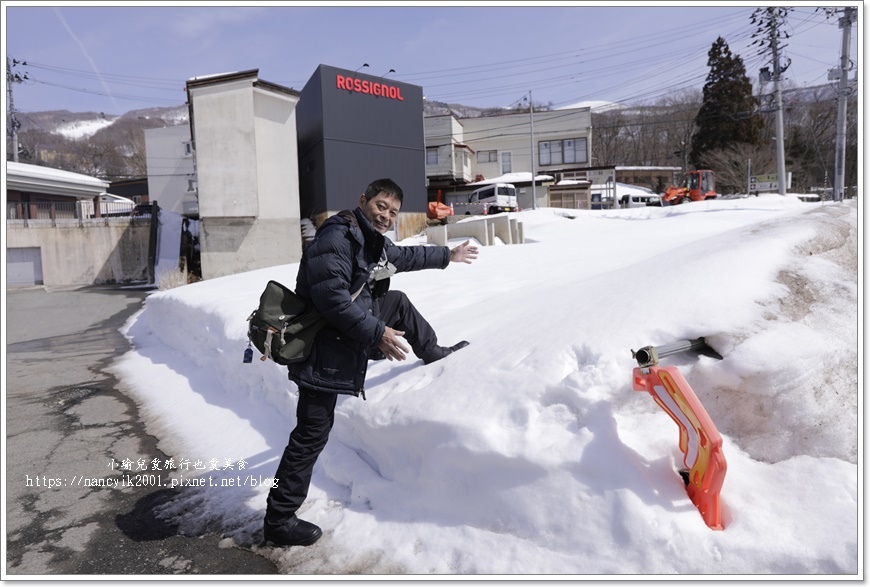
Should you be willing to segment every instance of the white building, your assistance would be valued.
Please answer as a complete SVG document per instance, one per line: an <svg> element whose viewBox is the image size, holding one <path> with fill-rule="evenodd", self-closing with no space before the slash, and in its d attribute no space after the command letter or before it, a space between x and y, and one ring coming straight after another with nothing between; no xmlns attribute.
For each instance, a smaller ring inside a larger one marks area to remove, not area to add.
<svg viewBox="0 0 870 587"><path fill-rule="evenodd" d="M426 169L430 196L440 189L444 194L456 191L468 191L467 184L510 174L526 173L530 179L533 168L536 177L543 175L559 180L564 179L585 180L591 152L591 108L583 107L530 113L516 113L460 119L452 115L424 117L424 133L426 144ZM529 180L528 185L518 184L520 208L532 208L532 184ZM535 184L536 206L549 206L548 191L539 179Z"/></svg>
<svg viewBox="0 0 870 587"><path fill-rule="evenodd" d="M295 108L299 100L299 92L259 79L257 69L241 72L195 78L187 81L200 228L200 256L203 278L208 279L296 261L301 258L302 244L301 238L296 118Z"/></svg>
<svg viewBox="0 0 870 587"><path fill-rule="evenodd" d="M151 202L156 201L161 208L175 213L193 217L198 215L197 188L193 157L193 149L189 124L145 130L146 156L149 198Z"/></svg>
<svg viewBox="0 0 870 587"><path fill-rule="evenodd" d="M464 143L464 127L462 122L452 115L441 115L424 117L424 136L426 147L426 174L430 186L437 184L454 185L464 185L473 181L474 177L472 161L474 153L470 147Z"/></svg>

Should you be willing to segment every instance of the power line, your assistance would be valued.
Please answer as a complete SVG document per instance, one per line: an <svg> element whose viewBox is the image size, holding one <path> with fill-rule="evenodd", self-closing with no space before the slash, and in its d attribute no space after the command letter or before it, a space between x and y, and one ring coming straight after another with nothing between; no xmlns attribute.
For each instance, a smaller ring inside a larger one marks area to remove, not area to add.
<svg viewBox="0 0 870 587"><path fill-rule="evenodd" d="M507 77L516 80L514 84L482 90L467 90L452 94L460 99L473 97L482 98L516 92L531 86L536 91L581 83L596 71L577 71L572 81L571 74L533 79L528 79L529 75L557 69L558 64L541 70L540 65L551 63L564 63L568 66L578 67L577 58L616 57L627 55L647 54L651 48L661 45L660 35L652 34L646 36L577 48L529 57L446 69L423 71L397 76L402 81L420 81L426 88L468 85L468 76L476 76L482 71L511 71ZM171 89L174 84L184 84L181 80L108 73L97 76L91 71L80 70L41 63L34 64L45 72L74 76L78 79L95 80L101 78L113 83L162 90ZM731 25L745 18L743 14L735 14L725 19L706 19L682 33L680 43L674 45L675 53L682 56L695 50L686 40L706 34L713 28ZM107 92L72 86L43 79L42 83L69 90L104 96L111 96ZM633 59L603 72L611 71L618 74L620 69L638 67L637 62L642 60ZM141 96L125 96L124 99L138 99L146 101L166 103L174 100Z"/></svg>
<svg viewBox="0 0 870 587"><path fill-rule="evenodd" d="M92 71L76 69L39 63L28 60L28 66L33 68L71 76L77 79L86 79L110 81L122 85L128 85L155 89L174 90L184 86L184 81L182 80L136 76L125 74L98 74Z"/></svg>
<svg viewBox="0 0 870 587"><path fill-rule="evenodd" d="M423 70L395 76L402 81L423 85L431 101L460 102L465 99L478 100L525 92L530 86L537 96L546 95L546 91L573 87L586 88L570 99L561 99L554 104L558 106L615 93L619 96L609 101L620 104L638 100L650 100L697 87L708 71L703 66L692 64L707 45L703 39L713 34L725 37L736 53L743 53L737 46L749 40L749 12L736 12L724 18L712 17L681 27L677 36L664 40L659 32L616 41L575 47L565 51L546 53L529 57L440 69ZM184 99L147 96L131 93L110 94L105 91L53 81L47 75L74 76L78 80L96 81L100 77L110 83L165 92L184 84L183 80L109 73L98 76L93 72L41 63L28 62L42 71L41 79L32 82L64 90L162 105L183 103ZM795 36L827 23L818 18L818 11L801 11L802 20L792 26ZM620 80L592 90L591 83L605 78L607 74ZM747 69L753 68L760 58L744 55ZM673 48L656 57L652 51L664 44ZM671 79L671 71L687 71L676 79ZM483 73L506 72L498 76L478 77ZM484 83L486 87L472 87L474 81ZM646 85L647 80L659 78L663 80ZM618 61L609 66L605 59ZM503 78L505 83L491 83Z"/></svg>

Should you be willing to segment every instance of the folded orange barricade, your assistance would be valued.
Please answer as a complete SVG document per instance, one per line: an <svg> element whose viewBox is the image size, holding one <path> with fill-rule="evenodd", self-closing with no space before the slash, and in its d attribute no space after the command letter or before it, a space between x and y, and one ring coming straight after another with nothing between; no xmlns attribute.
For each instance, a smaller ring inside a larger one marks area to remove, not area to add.
<svg viewBox="0 0 870 587"><path fill-rule="evenodd" d="M647 347L632 353L640 366L633 369L633 387L635 391L647 391L654 400L679 426L679 447L684 456L684 463L687 469L680 472L686 485L688 495L700 512L706 524L714 530L723 530L719 498L727 467L722 448L722 438L697 396L675 366L657 367L658 358L690 350L709 349L702 338L658 347Z"/></svg>

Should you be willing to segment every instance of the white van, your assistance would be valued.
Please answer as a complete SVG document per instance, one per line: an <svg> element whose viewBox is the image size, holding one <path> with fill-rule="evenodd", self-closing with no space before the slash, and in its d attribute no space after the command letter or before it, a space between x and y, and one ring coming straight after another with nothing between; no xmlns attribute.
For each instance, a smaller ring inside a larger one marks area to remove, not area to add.
<svg viewBox="0 0 870 587"><path fill-rule="evenodd" d="M627 208L651 206L662 206L662 200L660 195L656 194L625 194L620 199L620 208Z"/></svg>
<svg viewBox="0 0 870 587"><path fill-rule="evenodd" d="M453 204L454 214L459 215L480 215L493 214L501 212L517 212L517 192L514 184L502 183L496 183L479 188L469 195L467 203Z"/></svg>

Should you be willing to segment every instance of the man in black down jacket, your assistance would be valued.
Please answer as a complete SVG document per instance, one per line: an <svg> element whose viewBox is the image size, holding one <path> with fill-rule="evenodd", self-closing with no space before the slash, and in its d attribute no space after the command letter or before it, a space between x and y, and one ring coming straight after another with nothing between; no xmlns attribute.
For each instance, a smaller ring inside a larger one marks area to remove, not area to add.
<svg viewBox="0 0 870 587"><path fill-rule="evenodd" d="M454 248L426 246L396 246L383 235L394 225L403 201L402 189L390 179L381 179L371 183L360 198L358 209L341 211L324 222L303 254L297 278L296 293L310 299L329 323L317 336L308 360L288 365L289 377L299 388L295 426L275 475L277 482L270 491L264 521L264 540L280 546L313 544L322 534L320 527L295 517L307 495L315 462L326 443L333 424L337 394L364 395L364 383L368 359L404 360L409 351L404 342L428 365L469 344L464 340L450 347L438 346L435 331L401 291L389 291L389 276L396 272L446 268L450 262L471 263L479 251L467 241Z"/></svg>

